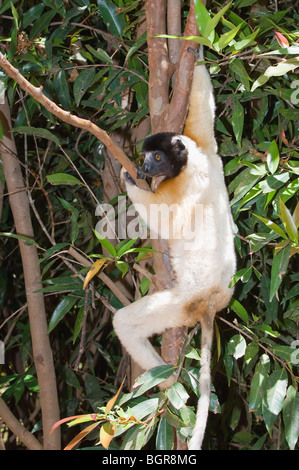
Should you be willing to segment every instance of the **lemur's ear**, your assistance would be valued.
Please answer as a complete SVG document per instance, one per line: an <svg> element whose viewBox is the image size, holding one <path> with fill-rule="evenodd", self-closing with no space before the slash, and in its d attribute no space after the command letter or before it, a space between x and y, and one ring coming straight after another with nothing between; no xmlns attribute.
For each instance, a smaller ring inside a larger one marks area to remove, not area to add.
<svg viewBox="0 0 299 470"><path fill-rule="evenodd" d="M184 150L185 149L185 145L183 143L179 138L177 141L177 143L178 145L181 150Z"/></svg>
<svg viewBox="0 0 299 470"><path fill-rule="evenodd" d="M176 137L173 141L173 143L177 148L179 150L184 150L186 148L184 144L181 139L177 138Z"/></svg>

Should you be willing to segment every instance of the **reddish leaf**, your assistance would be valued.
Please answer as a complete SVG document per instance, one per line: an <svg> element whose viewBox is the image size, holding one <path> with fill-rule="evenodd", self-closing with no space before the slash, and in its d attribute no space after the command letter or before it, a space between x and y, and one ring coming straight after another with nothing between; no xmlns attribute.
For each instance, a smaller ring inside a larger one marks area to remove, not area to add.
<svg viewBox="0 0 299 470"><path fill-rule="evenodd" d="M115 402L117 399L122 388L126 377L125 376L120 386L118 391L114 397L108 401L108 402L105 409L105 415L107 415L113 407Z"/></svg>
<svg viewBox="0 0 299 470"><path fill-rule="evenodd" d="M51 429L50 434L56 430L60 425L64 423L72 420L75 419L82 417L82 415L77 415L73 416L62 419L55 423L54 424Z"/></svg>
<svg viewBox="0 0 299 470"><path fill-rule="evenodd" d="M97 427L99 423L97 422L89 426L84 429L72 439L72 441L63 449L66 450L72 450L73 447L78 443L88 434L96 427Z"/></svg>
<svg viewBox="0 0 299 470"><path fill-rule="evenodd" d="M289 47L289 42L287 38L281 33L277 31L275 31L275 33L277 40L279 44L282 48Z"/></svg>

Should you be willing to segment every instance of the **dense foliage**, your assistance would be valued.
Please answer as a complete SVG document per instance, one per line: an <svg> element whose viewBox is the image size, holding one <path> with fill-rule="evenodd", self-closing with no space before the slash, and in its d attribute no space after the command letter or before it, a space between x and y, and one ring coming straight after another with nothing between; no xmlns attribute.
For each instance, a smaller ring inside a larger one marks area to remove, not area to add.
<svg viewBox="0 0 299 470"><path fill-rule="evenodd" d="M213 81L217 104L216 134L225 172L237 234L238 271L234 279L235 293L229 308L217 316L212 370L213 386L210 416L205 443L209 449L294 449L298 438L298 321L299 309L298 236L299 214L298 196L299 180L298 124L299 82L295 72L299 62L298 12L284 1L268 2L267 7L245 0L238 0L221 9L215 1L207 11L197 0L196 10L207 62ZM88 438L91 444L100 439L103 445L116 432L110 448L138 449L142 448L173 449L173 428L183 440L190 436L196 403L200 336L194 329L186 340L180 361L181 380L166 392L159 392L154 387L172 368L159 369L140 378L141 387L130 393L121 393L114 407L105 405L116 393L123 377L124 366L120 367L121 349L111 325L111 313L100 299L117 309L123 305L100 278L93 277L88 290L82 287L88 269L74 262L68 252L70 245L98 262L96 272L106 263L105 273L115 282L123 279L137 295L145 295L149 287L148 277L137 278L132 266L145 252L132 252L132 243L111 244L95 237L94 229L99 219L96 207L107 201L106 189L116 174L102 171L109 165L105 149L95 137L59 121L2 73L12 115L15 138L32 209L32 218L41 264L50 335L57 375L61 416L87 415L75 422L85 427L85 421L92 420ZM42 85L45 94L64 109L94 122L117 138L127 153L137 162L140 143L136 132L148 116L148 75L146 33L139 27L144 19L143 2L131 0L74 0L70 2L55 0L22 2L3 0L1 8L0 47L11 62L35 86ZM0 394L16 416L37 433L41 425L37 405L38 386L31 354L31 344L21 264L8 198L4 198L1 221L0 302L1 308L0 339L5 341L5 364L0 366ZM79 432L79 426L62 428L65 445ZM7 449L18 445L2 423Z"/></svg>

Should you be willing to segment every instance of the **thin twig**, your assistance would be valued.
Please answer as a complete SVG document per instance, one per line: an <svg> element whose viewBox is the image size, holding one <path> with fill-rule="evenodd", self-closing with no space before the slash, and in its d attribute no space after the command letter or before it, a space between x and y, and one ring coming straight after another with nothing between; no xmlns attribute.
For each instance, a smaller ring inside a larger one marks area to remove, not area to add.
<svg viewBox="0 0 299 470"><path fill-rule="evenodd" d="M84 346L86 331L86 327L88 311L88 305L89 287L87 287L85 293L84 312L81 331L81 336L79 348L79 352L75 363L74 369L77 373L79 365L79 364L84 351Z"/></svg>
<svg viewBox="0 0 299 470"><path fill-rule="evenodd" d="M277 362L281 363L286 370L291 374L295 381L298 381L298 378L292 371L285 362L284 362L278 357L269 349L265 346L258 340L233 323L230 322L222 317L217 315L217 318L239 332L239 333L248 338L252 341L254 342L268 354L274 358Z"/></svg>

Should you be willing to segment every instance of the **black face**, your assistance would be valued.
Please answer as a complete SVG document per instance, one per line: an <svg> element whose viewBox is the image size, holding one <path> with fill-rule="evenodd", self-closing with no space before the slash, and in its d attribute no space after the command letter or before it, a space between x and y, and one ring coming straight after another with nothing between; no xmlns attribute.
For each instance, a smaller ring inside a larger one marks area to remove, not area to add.
<svg viewBox="0 0 299 470"><path fill-rule="evenodd" d="M143 146L142 151L145 155L145 159L142 170L145 174L152 177L155 176L165 176L165 178L172 178L176 177L187 163L188 152L183 142L179 139L173 141L173 139L177 134L169 132L153 134L145 140Z"/></svg>

